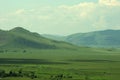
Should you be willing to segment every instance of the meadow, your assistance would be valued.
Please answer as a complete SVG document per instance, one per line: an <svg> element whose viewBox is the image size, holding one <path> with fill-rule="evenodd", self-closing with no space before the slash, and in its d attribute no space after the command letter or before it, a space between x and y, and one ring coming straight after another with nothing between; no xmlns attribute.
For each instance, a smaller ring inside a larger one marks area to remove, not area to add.
<svg viewBox="0 0 120 80"><path fill-rule="evenodd" d="M0 52L0 80L119 80L120 78L120 49L116 49L110 48L112 49L98 48L80 47L81 48L73 49L74 50L68 49L26 49L1 49Z"/></svg>

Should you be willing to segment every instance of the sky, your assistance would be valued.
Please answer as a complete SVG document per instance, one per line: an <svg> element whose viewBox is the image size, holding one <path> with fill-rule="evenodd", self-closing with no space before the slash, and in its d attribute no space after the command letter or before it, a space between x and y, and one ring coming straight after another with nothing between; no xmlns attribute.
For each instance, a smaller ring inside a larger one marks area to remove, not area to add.
<svg viewBox="0 0 120 80"><path fill-rule="evenodd" d="M22 27L33 32L37 32L40 34L46 34L63 35L67 35L75 33L79 33L95 31L101 30L112 29L119 30L120 28L120 0L0 0L0 29L7 30L9 30L15 27Z"/></svg>

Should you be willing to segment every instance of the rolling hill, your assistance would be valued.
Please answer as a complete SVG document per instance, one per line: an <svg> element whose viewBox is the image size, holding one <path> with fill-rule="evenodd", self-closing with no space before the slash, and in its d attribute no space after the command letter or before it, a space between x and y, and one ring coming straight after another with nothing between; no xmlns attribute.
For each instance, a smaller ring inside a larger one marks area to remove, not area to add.
<svg viewBox="0 0 120 80"><path fill-rule="evenodd" d="M78 33L63 37L58 37L61 38L60 40L68 42L79 46L83 46L94 47L120 47L120 38L119 33L120 35L120 30L106 30L102 31L97 31L85 33ZM57 37L55 37L51 35L52 36L47 37L49 36L44 36L51 39L57 40Z"/></svg>
<svg viewBox="0 0 120 80"><path fill-rule="evenodd" d="M25 29L20 27L17 27L8 31L0 30L0 48L6 48L4 49L9 48L23 48L21 49L25 48L29 48L42 49L50 49L65 48L74 48L73 45L70 44L65 42L59 41L57 41L49 39L43 37L37 33L34 33L29 31Z"/></svg>

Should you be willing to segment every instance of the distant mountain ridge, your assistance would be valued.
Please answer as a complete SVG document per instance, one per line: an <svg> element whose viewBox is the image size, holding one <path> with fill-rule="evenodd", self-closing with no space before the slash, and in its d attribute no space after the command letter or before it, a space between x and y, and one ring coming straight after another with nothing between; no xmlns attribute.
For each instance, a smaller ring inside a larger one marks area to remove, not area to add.
<svg viewBox="0 0 120 80"><path fill-rule="evenodd" d="M55 40L60 41L64 41L66 38L66 36L55 35L47 34L42 34L43 37L47 37L46 38Z"/></svg>
<svg viewBox="0 0 120 80"><path fill-rule="evenodd" d="M0 48L5 48L3 49L12 48L22 48L20 49L28 48L43 49L50 49L65 48L74 48L72 44L66 43L67 42L57 41L53 40L42 37L40 34L31 32L21 27L18 27L14 28L8 31L0 30Z"/></svg>
<svg viewBox="0 0 120 80"><path fill-rule="evenodd" d="M78 33L67 36L61 38L60 40L68 42L79 46L83 46L94 47L120 47L120 30L104 30L102 31L97 31L85 33ZM57 39L50 37L46 37L52 39L57 40Z"/></svg>

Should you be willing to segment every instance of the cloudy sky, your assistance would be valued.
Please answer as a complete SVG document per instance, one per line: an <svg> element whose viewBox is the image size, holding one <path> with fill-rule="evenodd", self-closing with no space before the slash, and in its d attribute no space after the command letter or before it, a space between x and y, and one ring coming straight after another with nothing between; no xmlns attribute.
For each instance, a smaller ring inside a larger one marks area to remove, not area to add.
<svg viewBox="0 0 120 80"><path fill-rule="evenodd" d="M19 26L27 29L31 31L40 33L41 34L51 34L66 35L74 33L88 32L92 31L110 29L120 29L120 0L0 0L0 29L7 30L14 28Z"/></svg>

